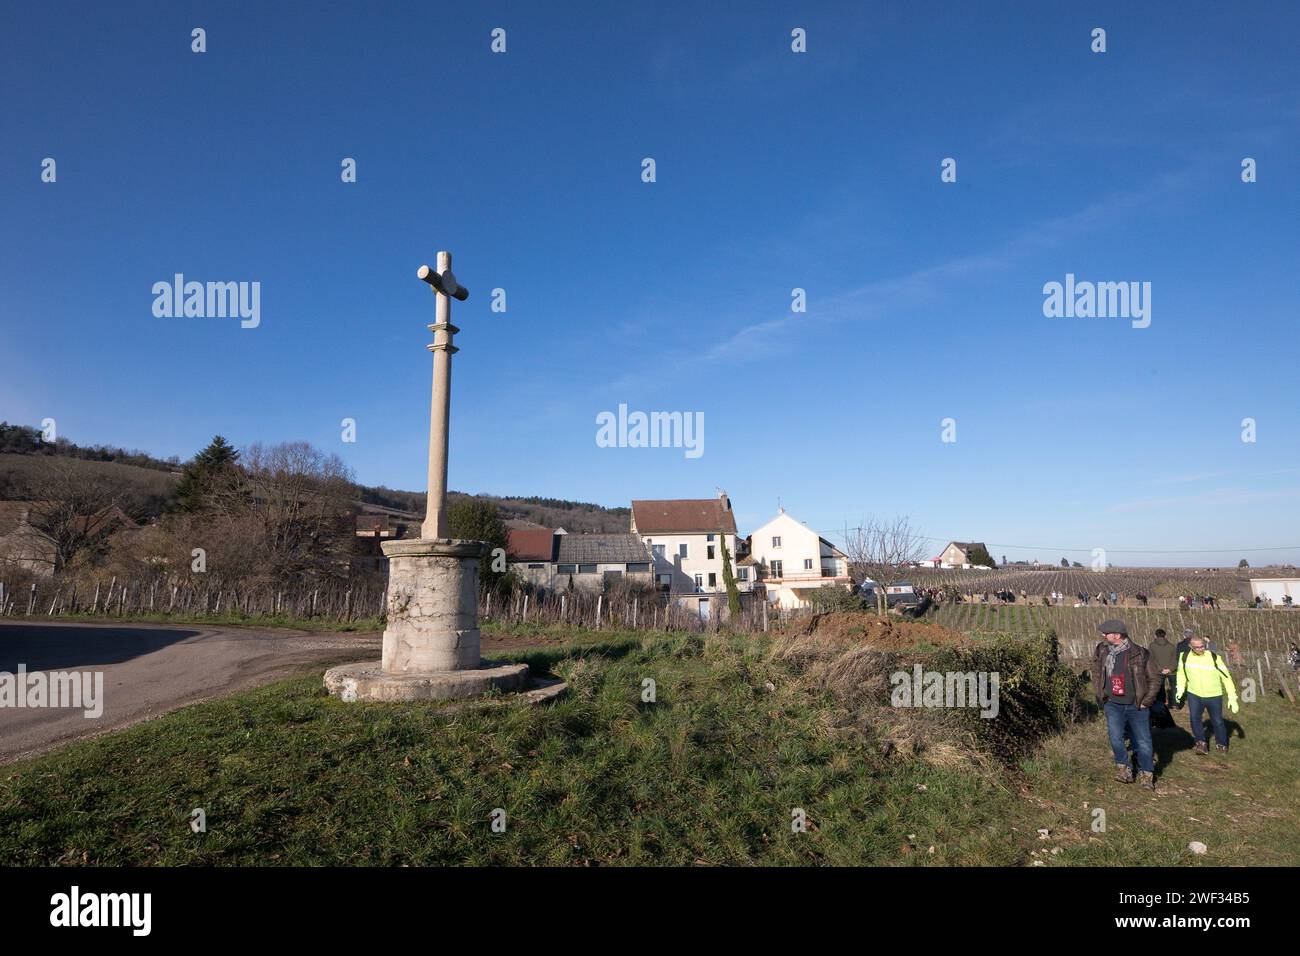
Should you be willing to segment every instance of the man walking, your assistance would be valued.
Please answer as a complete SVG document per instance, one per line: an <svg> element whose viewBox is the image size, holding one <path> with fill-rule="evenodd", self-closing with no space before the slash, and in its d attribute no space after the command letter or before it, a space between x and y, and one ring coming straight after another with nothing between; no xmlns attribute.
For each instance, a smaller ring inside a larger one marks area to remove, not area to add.
<svg viewBox="0 0 1300 956"><path fill-rule="evenodd" d="M1223 717L1223 696L1227 694L1229 710L1235 715L1239 708L1236 688L1227 667L1213 650L1207 650L1205 638L1193 636L1190 641L1190 652L1179 660L1177 690L1177 697L1180 702L1186 694L1197 754L1208 754L1206 734L1202 721L1204 712L1209 711L1215 739L1217 752L1226 754L1228 747L1228 733Z"/></svg>
<svg viewBox="0 0 1300 956"><path fill-rule="evenodd" d="M1162 628L1156 630L1154 639L1148 650L1155 667L1160 676L1157 698L1158 712L1163 712L1163 716L1168 719L1171 725L1175 723L1172 713L1176 697L1178 655L1176 646L1168 640L1166 631Z"/></svg>
<svg viewBox="0 0 1300 956"><path fill-rule="evenodd" d="M1133 782L1132 762L1125 744L1126 732L1132 742L1139 768L1138 778L1143 789L1154 790L1154 761L1149 709L1160 683L1160 675L1146 649L1130 642L1125 622L1109 618L1098 627L1104 638L1095 648L1090 671L1096 698L1106 717L1108 734L1116 766L1116 779L1123 783Z"/></svg>

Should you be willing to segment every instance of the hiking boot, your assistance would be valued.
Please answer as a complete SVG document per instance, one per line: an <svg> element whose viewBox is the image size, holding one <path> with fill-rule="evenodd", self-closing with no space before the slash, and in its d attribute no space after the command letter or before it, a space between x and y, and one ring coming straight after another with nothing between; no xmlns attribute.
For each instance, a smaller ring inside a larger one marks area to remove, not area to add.
<svg viewBox="0 0 1300 956"><path fill-rule="evenodd" d="M1217 753L1224 754L1226 755L1228 751L1228 747L1225 745L1216 743L1215 747Z"/></svg>
<svg viewBox="0 0 1300 956"><path fill-rule="evenodd" d="M1139 772L1138 779L1141 787L1146 790L1151 791L1155 791L1154 777L1153 772Z"/></svg>
<svg viewBox="0 0 1300 956"><path fill-rule="evenodd" d="M1198 754L1208 754L1208 744L1204 741L1197 741L1195 745L1195 752Z"/></svg>
<svg viewBox="0 0 1300 956"><path fill-rule="evenodd" d="M1132 783L1134 778L1131 766L1124 764L1116 764L1116 774L1115 779L1122 783Z"/></svg>

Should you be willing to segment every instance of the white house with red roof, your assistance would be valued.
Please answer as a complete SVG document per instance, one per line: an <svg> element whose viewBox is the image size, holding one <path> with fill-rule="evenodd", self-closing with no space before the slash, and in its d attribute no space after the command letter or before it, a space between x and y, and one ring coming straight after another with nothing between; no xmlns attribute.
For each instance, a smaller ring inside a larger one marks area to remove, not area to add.
<svg viewBox="0 0 1300 956"><path fill-rule="evenodd" d="M723 578L723 543L730 554L734 572L736 566L737 528L731 503L725 492L720 490L715 498L691 499L633 500L631 504L631 532L641 538L652 555L655 584L680 603L695 607L703 619L718 613L717 607L726 607L726 590Z"/></svg>

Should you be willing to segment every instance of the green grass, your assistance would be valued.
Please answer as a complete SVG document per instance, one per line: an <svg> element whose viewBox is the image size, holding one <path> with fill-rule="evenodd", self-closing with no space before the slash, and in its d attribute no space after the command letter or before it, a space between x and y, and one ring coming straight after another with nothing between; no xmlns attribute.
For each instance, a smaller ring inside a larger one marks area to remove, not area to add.
<svg viewBox="0 0 1300 956"><path fill-rule="evenodd" d="M1092 721L1052 740L1018 769L933 764L910 756L883 756L873 731L845 726L834 702L772 659L761 638L609 635L604 643L522 654L538 670L551 670L571 682L570 695L544 707L447 712L434 704L344 704L325 695L318 672L181 710L144 724L0 769L0 864L643 864L1028 865L1044 847L1063 846L1051 863L1175 863L1180 842L1201 838L1212 852L1195 860L1220 864L1296 862L1297 797L1294 748L1300 726L1294 707L1272 700L1244 707L1245 740L1235 741L1227 771L1185 752L1177 755L1156 797L1109 781L1110 758L1102 725ZM1086 803L1108 807L1109 831L1091 835ZM498 807L507 811L507 832L492 833L489 816ZM190 811L205 808L208 832L190 831ZM808 832L791 832L792 809L807 811ZM641 702L644 678L656 681L657 703ZM1214 821L1211 829L1178 822L1189 814ZM1054 836L1044 843L1034 832L1044 825Z"/></svg>
<svg viewBox="0 0 1300 956"><path fill-rule="evenodd" d="M534 666L552 667L572 682L570 695L547 707L442 714L436 705L346 705L323 694L318 673L177 711L158 720L0 770L0 863L181 864L185 863L374 864L745 864L940 862L1015 863L1017 851L996 836L1010 795L968 773L882 758L876 749L831 727L824 702L788 682L753 641L675 636L646 642L622 641L592 651L531 655ZM205 807L209 832L194 835L187 825L191 808ZM492 834L488 815L499 806L508 813L506 833ZM792 833L793 808L807 810L809 832ZM657 681L657 703L641 703L642 680ZM903 852L911 833L921 852Z"/></svg>
<svg viewBox="0 0 1300 956"><path fill-rule="evenodd" d="M1114 767L1103 723L1097 721L1079 726L1049 742L1024 765L1029 797L1022 815L1028 829L1049 828L1049 840L1040 843L1046 863L1101 866L1124 865L1300 866L1300 767L1295 750L1300 739L1300 709L1274 694L1252 704L1243 704L1240 715L1226 717L1240 725L1245 737L1232 736L1228 756L1193 754L1187 710L1177 713L1180 730L1156 730L1157 788L1154 794L1113 780ZM1105 810L1106 833L1092 832L1092 808ZM1208 847L1205 855L1194 855L1187 847L1192 840ZM1050 855L1052 846L1061 846L1061 854Z"/></svg>

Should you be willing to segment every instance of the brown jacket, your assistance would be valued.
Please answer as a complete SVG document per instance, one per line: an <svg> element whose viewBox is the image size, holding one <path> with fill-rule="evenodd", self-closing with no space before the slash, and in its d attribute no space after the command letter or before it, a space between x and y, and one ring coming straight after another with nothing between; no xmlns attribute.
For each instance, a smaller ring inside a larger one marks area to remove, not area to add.
<svg viewBox="0 0 1300 956"><path fill-rule="evenodd" d="M1128 655L1128 668L1133 690L1133 698L1140 708L1150 707L1158 693L1161 675L1147 649L1131 640ZM1105 660L1109 652L1110 645L1104 640L1097 644L1090 665L1091 678L1098 705L1104 704L1109 695L1105 674Z"/></svg>

